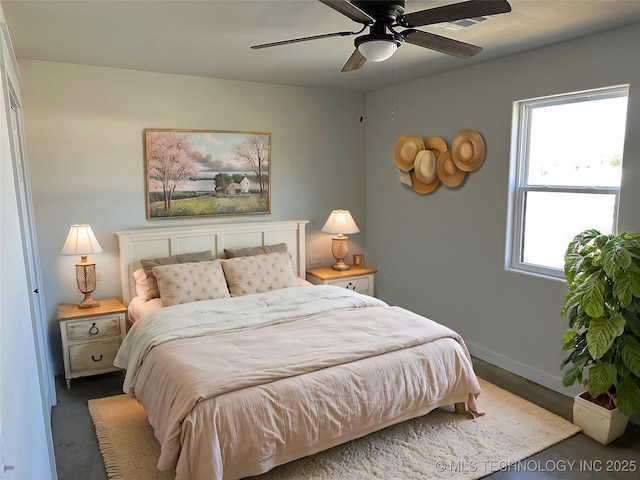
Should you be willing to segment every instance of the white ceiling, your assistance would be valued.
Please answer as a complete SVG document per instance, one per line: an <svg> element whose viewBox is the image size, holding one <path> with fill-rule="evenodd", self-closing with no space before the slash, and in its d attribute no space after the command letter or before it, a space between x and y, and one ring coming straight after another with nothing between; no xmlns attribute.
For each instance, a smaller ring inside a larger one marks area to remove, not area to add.
<svg viewBox="0 0 640 480"><path fill-rule="evenodd" d="M640 0L509 0L513 11L459 32L446 32L429 26L420 29L484 47L483 51L470 59L462 60L406 43L400 46L393 59L378 63L368 62L361 71L341 73L341 69L354 48L353 37L336 37L258 50L249 49L250 45L311 35L358 29L359 25L316 0L158 1L154 0L12 1L1 0L17 58L268 83L297 86L368 91L528 50L557 42L640 22ZM405 8L407 13L456 1L407 0Z"/></svg>

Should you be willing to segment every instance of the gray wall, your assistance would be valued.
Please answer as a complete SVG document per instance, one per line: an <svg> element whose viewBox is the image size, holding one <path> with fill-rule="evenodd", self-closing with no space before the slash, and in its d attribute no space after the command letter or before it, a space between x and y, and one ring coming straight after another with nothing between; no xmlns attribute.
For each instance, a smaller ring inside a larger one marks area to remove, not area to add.
<svg viewBox="0 0 640 480"><path fill-rule="evenodd" d="M101 278L93 297L120 296L117 246L113 230L216 222L309 219L307 254L320 254L325 265L330 264L330 235L318 233L333 208L349 208L361 229L365 230L364 157L364 127L359 121L363 98L359 93L285 87L191 77L22 60L19 65L23 80L23 97L26 138L46 303L56 372L62 372L62 357L56 311L58 303L81 300L82 296L76 286L74 264L80 259L59 254L71 224L81 222L89 223L105 252L91 257L96 263ZM144 128L204 129L270 132L272 136L272 215L266 215L164 220L146 220L143 136ZM356 253L364 250L364 233L351 236L351 252Z"/></svg>
<svg viewBox="0 0 640 480"><path fill-rule="evenodd" d="M565 282L505 270L505 250L507 231L513 109L513 102L530 98L630 83L630 90L619 223L621 230L640 231L640 138L640 71L637 50L640 40L640 25L557 45L396 86L393 92L395 118L391 120L391 88L367 94L366 156L367 160L367 254L369 262L379 269L376 286L377 295L390 303L402 305L447 325L461 333L474 354L542 384L566 393L561 383L561 340L565 324L559 315L566 291ZM397 138L405 134L443 137L450 146L456 133L465 127L478 130L486 142L486 160L479 170L469 174L457 190L441 186L433 193L421 196L401 184L393 159L393 147Z"/></svg>

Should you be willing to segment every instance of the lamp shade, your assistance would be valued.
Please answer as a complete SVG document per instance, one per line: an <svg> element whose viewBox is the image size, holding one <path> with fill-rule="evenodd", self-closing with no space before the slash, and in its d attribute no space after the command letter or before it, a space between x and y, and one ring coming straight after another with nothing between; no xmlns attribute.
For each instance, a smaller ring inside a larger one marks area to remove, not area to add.
<svg viewBox="0 0 640 480"><path fill-rule="evenodd" d="M383 61L391 57L396 51L398 46L395 40L380 39L382 40L372 40L361 43L358 47L358 49L363 56L370 61L379 62Z"/></svg>
<svg viewBox="0 0 640 480"><path fill-rule="evenodd" d="M90 226L86 224L75 224L71 226L69 233L60 253L67 255L85 255L102 252L103 250L94 235Z"/></svg>
<svg viewBox="0 0 640 480"><path fill-rule="evenodd" d="M339 210L333 210L321 230L323 233L342 234L350 234L357 233L360 231L355 222L352 216L348 210L337 209Z"/></svg>

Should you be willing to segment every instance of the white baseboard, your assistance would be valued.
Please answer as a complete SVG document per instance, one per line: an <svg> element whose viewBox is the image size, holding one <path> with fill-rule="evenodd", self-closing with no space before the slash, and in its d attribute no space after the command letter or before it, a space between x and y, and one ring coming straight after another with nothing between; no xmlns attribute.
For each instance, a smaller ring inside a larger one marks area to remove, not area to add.
<svg viewBox="0 0 640 480"><path fill-rule="evenodd" d="M580 386L564 387L561 377L557 377L541 371L494 352L470 343L466 344L472 356L476 357L543 386L567 396L573 397L581 392Z"/></svg>
<svg viewBox="0 0 640 480"><path fill-rule="evenodd" d="M497 366L526 379L548 388L569 397L573 397L581 393L582 389L580 386L564 387L561 377L556 377L528 366L486 349L470 343L466 343L471 355L482 360ZM629 421L640 426L640 414L632 414Z"/></svg>

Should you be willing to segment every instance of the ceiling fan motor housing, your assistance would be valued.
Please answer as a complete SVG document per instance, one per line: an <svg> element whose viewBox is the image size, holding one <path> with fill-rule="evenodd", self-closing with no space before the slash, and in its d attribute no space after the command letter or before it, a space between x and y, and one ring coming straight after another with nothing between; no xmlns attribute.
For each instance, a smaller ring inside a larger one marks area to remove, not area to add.
<svg viewBox="0 0 640 480"><path fill-rule="evenodd" d="M364 11L376 20L375 24L370 25L370 33L358 37L353 41L357 49L361 44L372 41L382 40L395 43L397 47L405 40L402 36L391 30L391 27L397 24L397 17L404 15L404 8L405 0L383 1L385 2L366 0L364 1L353 1L352 3L359 8Z"/></svg>
<svg viewBox="0 0 640 480"><path fill-rule="evenodd" d="M403 15L405 10L404 8L405 2L404 0L393 0L387 1L363 0L361 1L355 0L351 3L356 6L377 20L381 20L386 19L391 26L395 23L397 18Z"/></svg>

